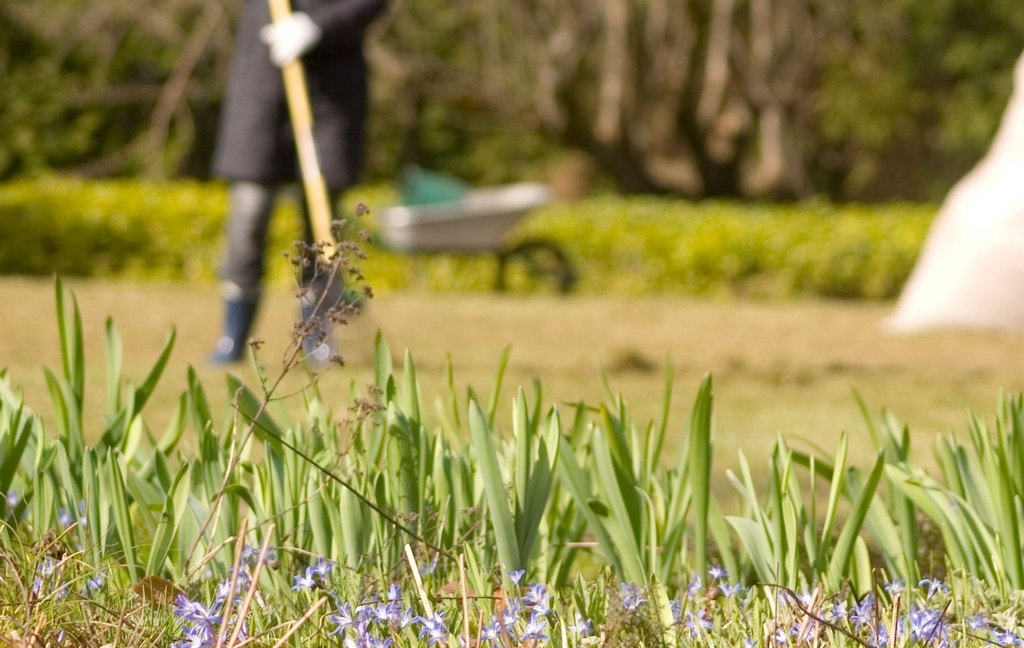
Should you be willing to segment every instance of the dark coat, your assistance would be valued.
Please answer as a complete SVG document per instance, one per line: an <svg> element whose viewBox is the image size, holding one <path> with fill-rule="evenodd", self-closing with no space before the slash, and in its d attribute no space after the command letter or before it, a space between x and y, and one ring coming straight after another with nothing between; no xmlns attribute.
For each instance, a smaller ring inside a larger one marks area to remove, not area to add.
<svg viewBox="0 0 1024 648"><path fill-rule="evenodd" d="M370 23L385 8L385 0L293 0L293 11L305 11L323 31L321 41L303 58L313 115L314 133L322 172L329 188L339 192L357 182L363 158L365 123L368 99L368 73L363 51L364 32ZM280 68L271 63L268 46L260 40L259 31L270 22L268 0L246 0L237 33L234 59L224 103L213 161L213 172L224 179L274 184L293 181L300 177Z"/></svg>

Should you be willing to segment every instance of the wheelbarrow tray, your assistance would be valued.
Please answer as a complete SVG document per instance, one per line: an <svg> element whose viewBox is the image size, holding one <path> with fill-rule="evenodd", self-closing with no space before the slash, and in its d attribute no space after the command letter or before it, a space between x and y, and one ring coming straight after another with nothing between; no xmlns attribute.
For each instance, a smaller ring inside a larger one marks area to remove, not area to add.
<svg viewBox="0 0 1024 648"><path fill-rule="evenodd" d="M538 183L517 183L497 187L471 190L457 200L420 205L387 207L379 216L379 235L385 246L396 251L428 253L433 252L476 253L502 250L506 233L532 210L548 204L551 200L551 191L546 185Z"/></svg>

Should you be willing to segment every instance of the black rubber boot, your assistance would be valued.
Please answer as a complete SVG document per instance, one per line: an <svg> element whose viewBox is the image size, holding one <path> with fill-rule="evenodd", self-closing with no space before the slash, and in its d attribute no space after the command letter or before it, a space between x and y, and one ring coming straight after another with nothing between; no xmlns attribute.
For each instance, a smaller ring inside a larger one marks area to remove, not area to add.
<svg viewBox="0 0 1024 648"><path fill-rule="evenodd" d="M246 343L255 317L258 305L257 301L227 299L225 303L224 330L223 335L218 339L215 349L208 358L209 364L220 365L232 363L241 360L245 352Z"/></svg>

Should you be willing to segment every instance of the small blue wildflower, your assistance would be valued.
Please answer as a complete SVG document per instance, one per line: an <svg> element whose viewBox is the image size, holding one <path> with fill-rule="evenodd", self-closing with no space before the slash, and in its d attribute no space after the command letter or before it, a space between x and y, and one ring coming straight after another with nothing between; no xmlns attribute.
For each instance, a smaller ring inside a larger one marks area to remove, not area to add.
<svg viewBox="0 0 1024 648"><path fill-rule="evenodd" d="M523 608L523 601L517 597L510 597L506 600L506 604L501 613L501 621L505 627L511 627L516 623Z"/></svg>
<svg viewBox="0 0 1024 648"><path fill-rule="evenodd" d="M747 636L744 640L744 648L756 648L760 642L758 640Z"/></svg>
<svg viewBox="0 0 1024 648"><path fill-rule="evenodd" d="M825 609L825 616L826 620L833 622L841 621L846 619L848 613L846 600L837 600Z"/></svg>
<svg viewBox="0 0 1024 648"><path fill-rule="evenodd" d="M919 581L919 586L923 588L927 588L926 598L929 599L938 593L944 594L948 593L948 588L941 580L937 579L926 578Z"/></svg>
<svg viewBox="0 0 1024 648"><path fill-rule="evenodd" d="M60 600L66 597L68 593L68 589L67 585L62 583L62 568L61 563L51 557L46 557L37 567L38 574L33 582L32 591L37 596L42 595L45 589L55 588L56 599Z"/></svg>
<svg viewBox="0 0 1024 648"><path fill-rule="evenodd" d="M387 590L386 599L389 601L396 601L401 600L402 596L402 589L400 585L396 583L393 583L388 586Z"/></svg>
<svg viewBox="0 0 1024 648"><path fill-rule="evenodd" d="M333 569L333 562L320 557L315 565L307 566L303 574L295 576L292 591L296 591L302 589L313 589L321 585L325 584L329 576Z"/></svg>
<svg viewBox="0 0 1024 648"><path fill-rule="evenodd" d="M622 600L622 604L624 609L629 612L635 612L647 601L641 589L637 585L630 583L620 583L620 589Z"/></svg>
<svg viewBox="0 0 1024 648"><path fill-rule="evenodd" d="M790 642L790 637L792 630L782 626L776 628L775 632L773 636L774 642L778 645L788 645Z"/></svg>
<svg viewBox="0 0 1024 648"><path fill-rule="evenodd" d="M12 511L16 508L20 500L20 495L16 490L12 489L5 494L4 498L7 508Z"/></svg>
<svg viewBox="0 0 1024 648"><path fill-rule="evenodd" d="M256 547L247 543L243 548L242 559L245 564L252 568L256 567L259 561L260 553L260 547ZM275 547L268 546L263 559L263 565L273 566L278 563L278 558Z"/></svg>
<svg viewBox="0 0 1024 648"><path fill-rule="evenodd" d="M683 603L681 599L677 598L670 601L670 608L672 615L674 623L679 623L682 617Z"/></svg>
<svg viewBox="0 0 1024 648"><path fill-rule="evenodd" d="M419 567L419 572L421 576L429 576L433 574L436 568L437 564L437 557Z"/></svg>
<svg viewBox="0 0 1024 648"><path fill-rule="evenodd" d="M205 626L192 626L188 625L182 628L184 639L175 642L171 644L171 648L214 648L216 641L216 636L212 628Z"/></svg>
<svg viewBox="0 0 1024 648"><path fill-rule="evenodd" d="M740 584L732 584L725 582L718 585L720 593L727 598L731 598L738 594L745 592L745 588Z"/></svg>
<svg viewBox="0 0 1024 648"><path fill-rule="evenodd" d="M354 619L351 611L351 607L349 603L344 603L337 608L334 614L328 615L328 620L336 626L329 634L334 635L343 635L347 629L354 625Z"/></svg>
<svg viewBox="0 0 1024 648"><path fill-rule="evenodd" d="M920 609L913 606L907 615L907 621L909 622L911 638L916 641L939 641L945 639L948 633L943 621L942 612L938 610Z"/></svg>
<svg viewBox="0 0 1024 648"><path fill-rule="evenodd" d="M419 637L427 640L428 645L432 646L445 643L448 636L448 629L443 617L443 612L435 612L431 617L417 617L421 626L419 634Z"/></svg>
<svg viewBox="0 0 1024 648"><path fill-rule="evenodd" d="M694 612L685 612L684 628L689 631L691 637L696 638L712 628L712 622L703 608L699 608Z"/></svg>
<svg viewBox="0 0 1024 648"><path fill-rule="evenodd" d="M703 587L701 576L695 572L694 572L687 588L688 596L691 598L695 598L701 594Z"/></svg>
<svg viewBox="0 0 1024 648"><path fill-rule="evenodd" d="M708 573L709 577L713 580L723 580L728 578L728 572L723 566L719 565L711 565L708 569Z"/></svg>
<svg viewBox="0 0 1024 648"><path fill-rule="evenodd" d="M815 592L806 590L796 595L796 597L802 607L809 608L813 606L816 598Z"/></svg>
<svg viewBox="0 0 1024 648"><path fill-rule="evenodd" d="M506 576L512 581L514 585L519 586L522 580L525 575L526 571L522 569L506 572Z"/></svg>
<svg viewBox="0 0 1024 648"><path fill-rule="evenodd" d="M855 605L850 614L850 618L858 627L866 625L873 625L875 618L875 600L873 594L868 594L864 599Z"/></svg>
<svg viewBox="0 0 1024 648"><path fill-rule="evenodd" d="M499 643L505 627L497 620L493 620L492 623L485 625L481 628L481 641L492 643Z"/></svg>
<svg viewBox="0 0 1024 648"><path fill-rule="evenodd" d="M294 584L291 591L296 591L304 589L314 589L318 586L316 580L312 577L308 568L303 574L297 575L294 578Z"/></svg>
<svg viewBox="0 0 1024 648"><path fill-rule="evenodd" d="M884 589L892 596L896 596L900 594L905 590L906 585L903 579L895 578L884 585Z"/></svg>
<svg viewBox="0 0 1024 648"><path fill-rule="evenodd" d="M970 631L975 633L988 628L988 620L983 614L974 614L966 620L967 626Z"/></svg>
<svg viewBox="0 0 1024 648"><path fill-rule="evenodd" d="M1013 647L1015 648L1024 644L1024 643L1014 632L1007 630L994 630L990 638L998 645L1004 647Z"/></svg>
<svg viewBox="0 0 1024 648"><path fill-rule="evenodd" d="M327 580L327 579L333 570L334 566L333 562L327 559L320 557L315 565L310 568L311 574L322 582Z"/></svg>
<svg viewBox="0 0 1024 648"><path fill-rule="evenodd" d="M189 599L183 595L179 595L176 601L176 606L174 612L176 616L186 621L202 625L207 625L212 627L220 624L222 620L221 616L217 615L214 606L206 607L200 603Z"/></svg>
<svg viewBox="0 0 1024 648"><path fill-rule="evenodd" d="M59 508L58 511L57 521L61 528L66 529L70 527L74 523L75 519L73 515L64 508Z"/></svg>
<svg viewBox="0 0 1024 648"><path fill-rule="evenodd" d="M546 615L551 612L549 604L551 596L548 590L543 584L536 583L529 586L526 592L522 598L523 603L530 608L534 614Z"/></svg>
<svg viewBox="0 0 1024 648"><path fill-rule="evenodd" d="M592 624L590 619L586 619L577 611L575 614L575 620L573 624L567 627L570 632L580 637L588 637L593 633Z"/></svg>
<svg viewBox="0 0 1024 648"><path fill-rule="evenodd" d="M546 641L550 638L545 632L547 628L547 621L544 615L538 614L532 614L520 638L523 641Z"/></svg>
<svg viewBox="0 0 1024 648"><path fill-rule="evenodd" d="M105 582L106 569L102 569L86 579L85 587L83 593L84 595L94 591L101 590Z"/></svg>

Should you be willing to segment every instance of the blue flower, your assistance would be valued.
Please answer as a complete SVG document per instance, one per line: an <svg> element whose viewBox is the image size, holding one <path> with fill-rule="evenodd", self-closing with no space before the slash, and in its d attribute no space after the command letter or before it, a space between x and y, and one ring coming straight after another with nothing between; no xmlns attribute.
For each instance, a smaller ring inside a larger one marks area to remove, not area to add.
<svg viewBox="0 0 1024 648"><path fill-rule="evenodd" d="M912 607L907 617L910 627L911 638L917 641L938 641L946 638L947 631L943 623L942 612L938 610L920 609Z"/></svg>
<svg viewBox="0 0 1024 648"><path fill-rule="evenodd" d="M927 588L926 598L931 599L936 593L948 593L948 588L941 580L937 579L926 578L919 581L919 586L923 588Z"/></svg>
<svg viewBox="0 0 1024 648"><path fill-rule="evenodd" d="M448 635L448 629L443 617L443 612L435 612L431 617L417 617L421 626L419 634L419 637L427 640L428 645L432 646L446 642Z"/></svg>
<svg viewBox="0 0 1024 648"><path fill-rule="evenodd" d="M833 602L825 611L826 613L826 619L833 622L845 620L848 614L846 601L841 600Z"/></svg>
<svg viewBox="0 0 1024 648"><path fill-rule="evenodd" d="M745 591L745 588L739 584L731 584L726 582L719 585L719 590L725 597L730 598Z"/></svg>
<svg viewBox="0 0 1024 648"><path fill-rule="evenodd" d="M854 621L857 626L872 625L875 619L875 600L873 595L869 594L865 598L855 605L850 615L850 619Z"/></svg>
<svg viewBox="0 0 1024 648"><path fill-rule="evenodd" d="M419 567L419 571L422 576L428 576L433 574L436 568L437 564L437 557Z"/></svg>
<svg viewBox="0 0 1024 648"><path fill-rule="evenodd" d="M694 572L687 588L688 595L690 598L694 598L698 596L703 588L702 580L700 575Z"/></svg>
<svg viewBox="0 0 1024 648"><path fill-rule="evenodd" d="M216 642L216 636L212 628L205 626L185 626L183 629L184 639L175 642L171 644L172 648L212 648Z"/></svg>
<svg viewBox="0 0 1024 648"><path fill-rule="evenodd" d="M310 574L308 567L307 569L303 574L294 576L294 584L291 591L297 591L303 589L313 589L317 587L317 582Z"/></svg>
<svg viewBox="0 0 1024 648"><path fill-rule="evenodd" d="M530 618L521 636L521 641L545 641L549 639L548 635L544 632L547 628L547 620L542 614L533 614Z"/></svg>
<svg viewBox="0 0 1024 648"><path fill-rule="evenodd" d="M525 570L520 569L511 571L506 574L515 585L520 585L522 579L525 574Z"/></svg>
<svg viewBox="0 0 1024 648"><path fill-rule="evenodd" d="M338 607L335 613L328 616L328 620L337 626L328 634L335 635L343 635L346 630L354 625L354 620L349 603L344 603Z"/></svg>
<svg viewBox="0 0 1024 648"><path fill-rule="evenodd" d="M547 589L543 584L535 583L530 586L522 599L524 604L530 607L534 614L538 614L545 615L550 613L549 600L550 602L550 594Z"/></svg>
<svg viewBox="0 0 1024 648"><path fill-rule="evenodd" d="M184 620L193 623L210 626L215 626L220 624L222 620L221 616L217 615L214 604L207 608L200 603L189 599L183 595L179 595L176 601L176 606L174 611L175 615Z"/></svg>
<svg viewBox="0 0 1024 648"><path fill-rule="evenodd" d="M683 603L681 599L677 598L670 601L670 608L674 622L679 623L682 617Z"/></svg>
<svg viewBox="0 0 1024 648"><path fill-rule="evenodd" d="M83 595L88 595L88 593L102 589L105 582L106 569L101 569L92 576L87 578L83 592Z"/></svg>
<svg viewBox="0 0 1024 648"><path fill-rule="evenodd" d="M491 623L483 626L481 629L481 641L493 643L498 643L501 641L501 637L505 634L505 627L498 619L493 619Z"/></svg>
<svg viewBox="0 0 1024 648"><path fill-rule="evenodd" d="M1016 647L1024 645L1024 643L1014 632L1010 631L994 630L990 639L1000 646L1007 647Z"/></svg>
<svg viewBox="0 0 1024 648"><path fill-rule="evenodd" d="M625 610L631 612L635 612L647 601L639 587L631 583L621 583L620 590L622 597L622 605Z"/></svg>
<svg viewBox="0 0 1024 648"><path fill-rule="evenodd" d="M577 611L575 614L575 622L567 628L572 633L580 637L588 637L593 632L591 620L590 619L586 619Z"/></svg>
<svg viewBox="0 0 1024 648"><path fill-rule="evenodd" d="M315 565L309 568L312 575L318 578L322 581L326 581L333 570L334 564L333 562L322 557L320 557Z"/></svg>
<svg viewBox="0 0 1024 648"><path fill-rule="evenodd" d="M983 629L988 629L988 620L983 614L975 614L966 620L968 629L971 631L976 633Z"/></svg>
<svg viewBox="0 0 1024 648"><path fill-rule="evenodd" d="M711 565L708 570L709 577L713 580L725 580L728 576L728 572L723 566L719 565Z"/></svg>
<svg viewBox="0 0 1024 648"><path fill-rule="evenodd" d="M884 589L892 596L896 596L902 593L905 589L905 583L902 579L896 578L885 584Z"/></svg>
<svg viewBox="0 0 1024 648"><path fill-rule="evenodd" d="M292 591L296 591L302 589L312 589L325 584L334 566L332 562L321 557L315 565L307 566L303 574L295 576Z"/></svg>
<svg viewBox="0 0 1024 648"><path fill-rule="evenodd" d="M696 612L686 612L685 617L684 626L690 633L690 637L696 637L711 629L713 624L707 613L703 608L699 608Z"/></svg>

